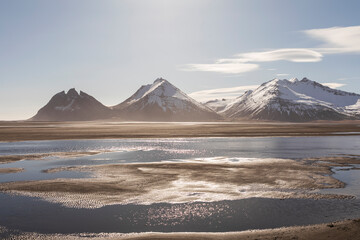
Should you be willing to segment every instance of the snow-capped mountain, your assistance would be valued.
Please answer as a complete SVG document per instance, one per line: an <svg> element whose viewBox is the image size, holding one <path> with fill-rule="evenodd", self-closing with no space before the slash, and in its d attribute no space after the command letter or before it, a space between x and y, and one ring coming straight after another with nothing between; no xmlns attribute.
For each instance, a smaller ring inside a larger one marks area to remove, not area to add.
<svg viewBox="0 0 360 240"><path fill-rule="evenodd" d="M210 108L216 112L220 112L222 111L230 104L234 101L236 100L234 99L216 99L208 101L202 104Z"/></svg>
<svg viewBox="0 0 360 240"><path fill-rule="evenodd" d="M162 121L209 121L221 118L216 112L196 101L166 80L162 78L158 78L151 84L141 86L139 90L125 101L113 107L114 111L117 111L120 117L127 120Z"/></svg>
<svg viewBox="0 0 360 240"><path fill-rule="evenodd" d="M29 120L36 121L71 121L88 120L105 119L111 117L112 113L111 109L105 106L98 101L93 97L89 95L84 92L80 91L80 95L73 87L66 94L65 91L60 92L53 96L49 102L42 108L38 112L35 116Z"/></svg>
<svg viewBox="0 0 360 240"><path fill-rule="evenodd" d="M248 91L224 108L220 113L229 118L245 118L266 120L289 121L335 120L350 119L357 119L360 114L360 95L330 88L305 78L300 81L296 79L286 80L274 79L263 84L253 91Z"/></svg>

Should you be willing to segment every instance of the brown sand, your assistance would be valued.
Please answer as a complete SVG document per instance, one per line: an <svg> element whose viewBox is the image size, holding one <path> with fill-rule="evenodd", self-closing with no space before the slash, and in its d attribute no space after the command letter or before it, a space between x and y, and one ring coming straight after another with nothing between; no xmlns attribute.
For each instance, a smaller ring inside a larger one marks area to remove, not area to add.
<svg viewBox="0 0 360 240"><path fill-rule="evenodd" d="M168 202L173 203L197 201L213 201L254 197L288 198L292 197L309 198L337 198L345 196L310 194L308 190L327 188L337 188L344 187L343 183L331 177L331 171L329 167L314 161L298 161L279 159L268 159L260 161L240 163L229 163L218 159L216 163L205 161L156 163L117 164L94 166L70 167L51 169L47 170L48 173L67 170L92 172L94 178L76 179L59 179L36 181L28 181L4 183L0 184L0 191L13 192L26 195L42 197L47 200L64 204L69 207L92 208L112 204L124 204L129 203L148 204L158 202Z"/></svg>
<svg viewBox="0 0 360 240"><path fill-rule="evenodd" d="M39 154L34 154L14 155L6 155L0 156L0 164L9 163L24 160L42 160L49 157L70 157L68 158L77 157L91 155L99 154L101 152L92 151L90 152L58 152Z"/></svg>
<svg viewBox="0 0 360 240"><path fill-rule="evenodd" d="M21 172L25 170L22 168L0 168L0 174L13 173Z"/></svg>
<svg viewBox="0 0 360 240"><path fill-rule="evenodd" d="M105 239L114 240L163 240L167 239L176 240L229 240L240 240L244 239L249 240L302 240L351 240L360 239L360 220L348 220L344 221L331 223L306 226L299 226L273 229L257 230L252 230L240 232L214 233L140 233L130 234L108 233L102 233L98 234L94 233L68 234L70 235L56 234L21 233L19 235L10 233L8 237L2 239L19 239L28 240L32 239L53 240L61 240L59 239L70 240L88 239L101 240ZM0 233L8 233L8 230L0 227Z"/></svg>
<svg viewBox="0 0 360 240"><path fill-rule="evenodd" d="M65 139L92 139L115 138L161 138L184 137L248 137L271 136L327 136L335 134L338 135L360 135L360 121L321 122L303 123L294 123L258 122L254 121L250 122L233 122L229 123L225 122L201 123L166 123L144 122L131 123L127 122L97 122L0 122L0 141L44 140Z"/></svg>

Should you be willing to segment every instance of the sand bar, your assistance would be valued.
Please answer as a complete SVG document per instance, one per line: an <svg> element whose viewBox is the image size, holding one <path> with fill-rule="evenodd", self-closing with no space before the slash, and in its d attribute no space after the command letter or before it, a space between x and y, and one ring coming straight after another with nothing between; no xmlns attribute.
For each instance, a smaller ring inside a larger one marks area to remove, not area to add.
<svg viewBox="0 0 360 240"><path fill-rule="evenodd" d="M106 205L134 203L139 204L149 204L162 202L175 203L180 203L198 201L210 201L233 200L254 197L283 198L343 198L351 196L342 196L313 193L309 193L310 190L329 188L339 188L344 187L344 183L332 177L331 166L335 164L345 165L349 162L359 162L358 157L348 157L348 162L344 158L334 159L330 161L321 161L321 159L312 159L300 161L281 159L262 159L257 161L232 163L223 162L219 159L217 163L205 161L145 163L97 165L93 166L77 166L48 169L43 172L49 174L60 171L83 171L92 173L93 178L69 179L58 179L34 181L24 181L4 183L0 184L0 191L9 192L23 195L40 197L48 201L60 203L67 207L84 208L98 208Z"/></svg>

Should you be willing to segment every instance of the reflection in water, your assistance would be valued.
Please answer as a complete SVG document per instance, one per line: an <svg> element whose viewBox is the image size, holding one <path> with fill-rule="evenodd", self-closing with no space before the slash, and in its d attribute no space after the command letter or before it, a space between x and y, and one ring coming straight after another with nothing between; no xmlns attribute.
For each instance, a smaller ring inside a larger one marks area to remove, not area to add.
<svg viewBox="0 0 360 240"><path fill-rule="evenodd" d="M57 204L50 203L33 198L0 194L0 225L10 228L25 231L34 231L48 233L103 232L186 231L237 231L258 228L271 228L276 227L327 222L345 218L360 217L360 200L345 200L271 199L258 198L204 203L200 202L179 204L125 205L108 206L97 209L78 209L64 208ZM149 162L209 159L213 161L253 161L264 158L281 158L300 159L310 157L320 157L335 154L360 154L360 138L356 136L333 136L329 137L296 137L240 138L201 138L179 139L138 139L43 141L0 143L0 155L10 155L77 151L81 152L92 151L112 151L90 156L85 156L73 158L59 158L53 157L42 160L33 161L29 160L0 165L0 168L24 167L24 172L0 175L0 182L62 178L88 177L87 173L70 172L46 173L41 171L47 169L67 166L121 163ZM353 170L336 172L339 179L343 180L358 181L358 174Z"/></svg>
<svg viewBox="0 0 360 240"><path fill-rule="evenodd" d="M108 206L97 209L78 209L64 208L56 204L46 202L33 198L0 194L0 224L10 229L18 229L22 231L32 231L44 233L113 232L120 232L124 233L152 231L169 232L209 232L238 231L250 229L259 229L298 225L322 223L348 218L360 218L360 200L321 200L299 199L274 199L258 198L204 203L200 202L195 203L173 204L160 203L149 205L118 205Z"/></svg>
<svg viewBox="0 0 360 240"><path fill-rule="evenodd" d="M142 158L145 153L151 160L160 160L178 158L209 157L221 156L236 157L261 158L289 158L293 159L297 158L326 156L330 154L358 154L360 147L360 138L357 136L330 136L328 137L263 137L259 138L255 137L247 138L197 138L175 139L125 139L103 140L77 140L43 141L13 142L0 144L0 155L11 155L41 153L64 152L83 151L81 152L94 151L125 151L128 155L125 159L139 160L138 157Z"/></svg>

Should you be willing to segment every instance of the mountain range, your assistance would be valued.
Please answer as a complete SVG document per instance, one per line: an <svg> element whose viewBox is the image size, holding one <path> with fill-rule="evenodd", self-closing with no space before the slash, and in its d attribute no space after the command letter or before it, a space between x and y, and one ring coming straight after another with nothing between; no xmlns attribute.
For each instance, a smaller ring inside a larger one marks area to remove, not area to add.
<svg viewBox="0 0 360 240"><path fill-rule="evenodd" d="M113 119L127 121L211 121L248 119L278 121L284 121L299 122L319 120L333 120L360 119L360 95L330 88L306 78L301 80L295 79L286 80L274 79L264 83L254 90L250 90L235 99L228 99L214 100L203 103L198 102L163 78L158 78L151 84L141 86L136 92L123 102L117 105L109 107L104 105L91 96L83 92L78 93L75 89L70 89L67 93L63 91L53 96L49 102L30 120L35 121L76 121L106 119Z"/></svg>

